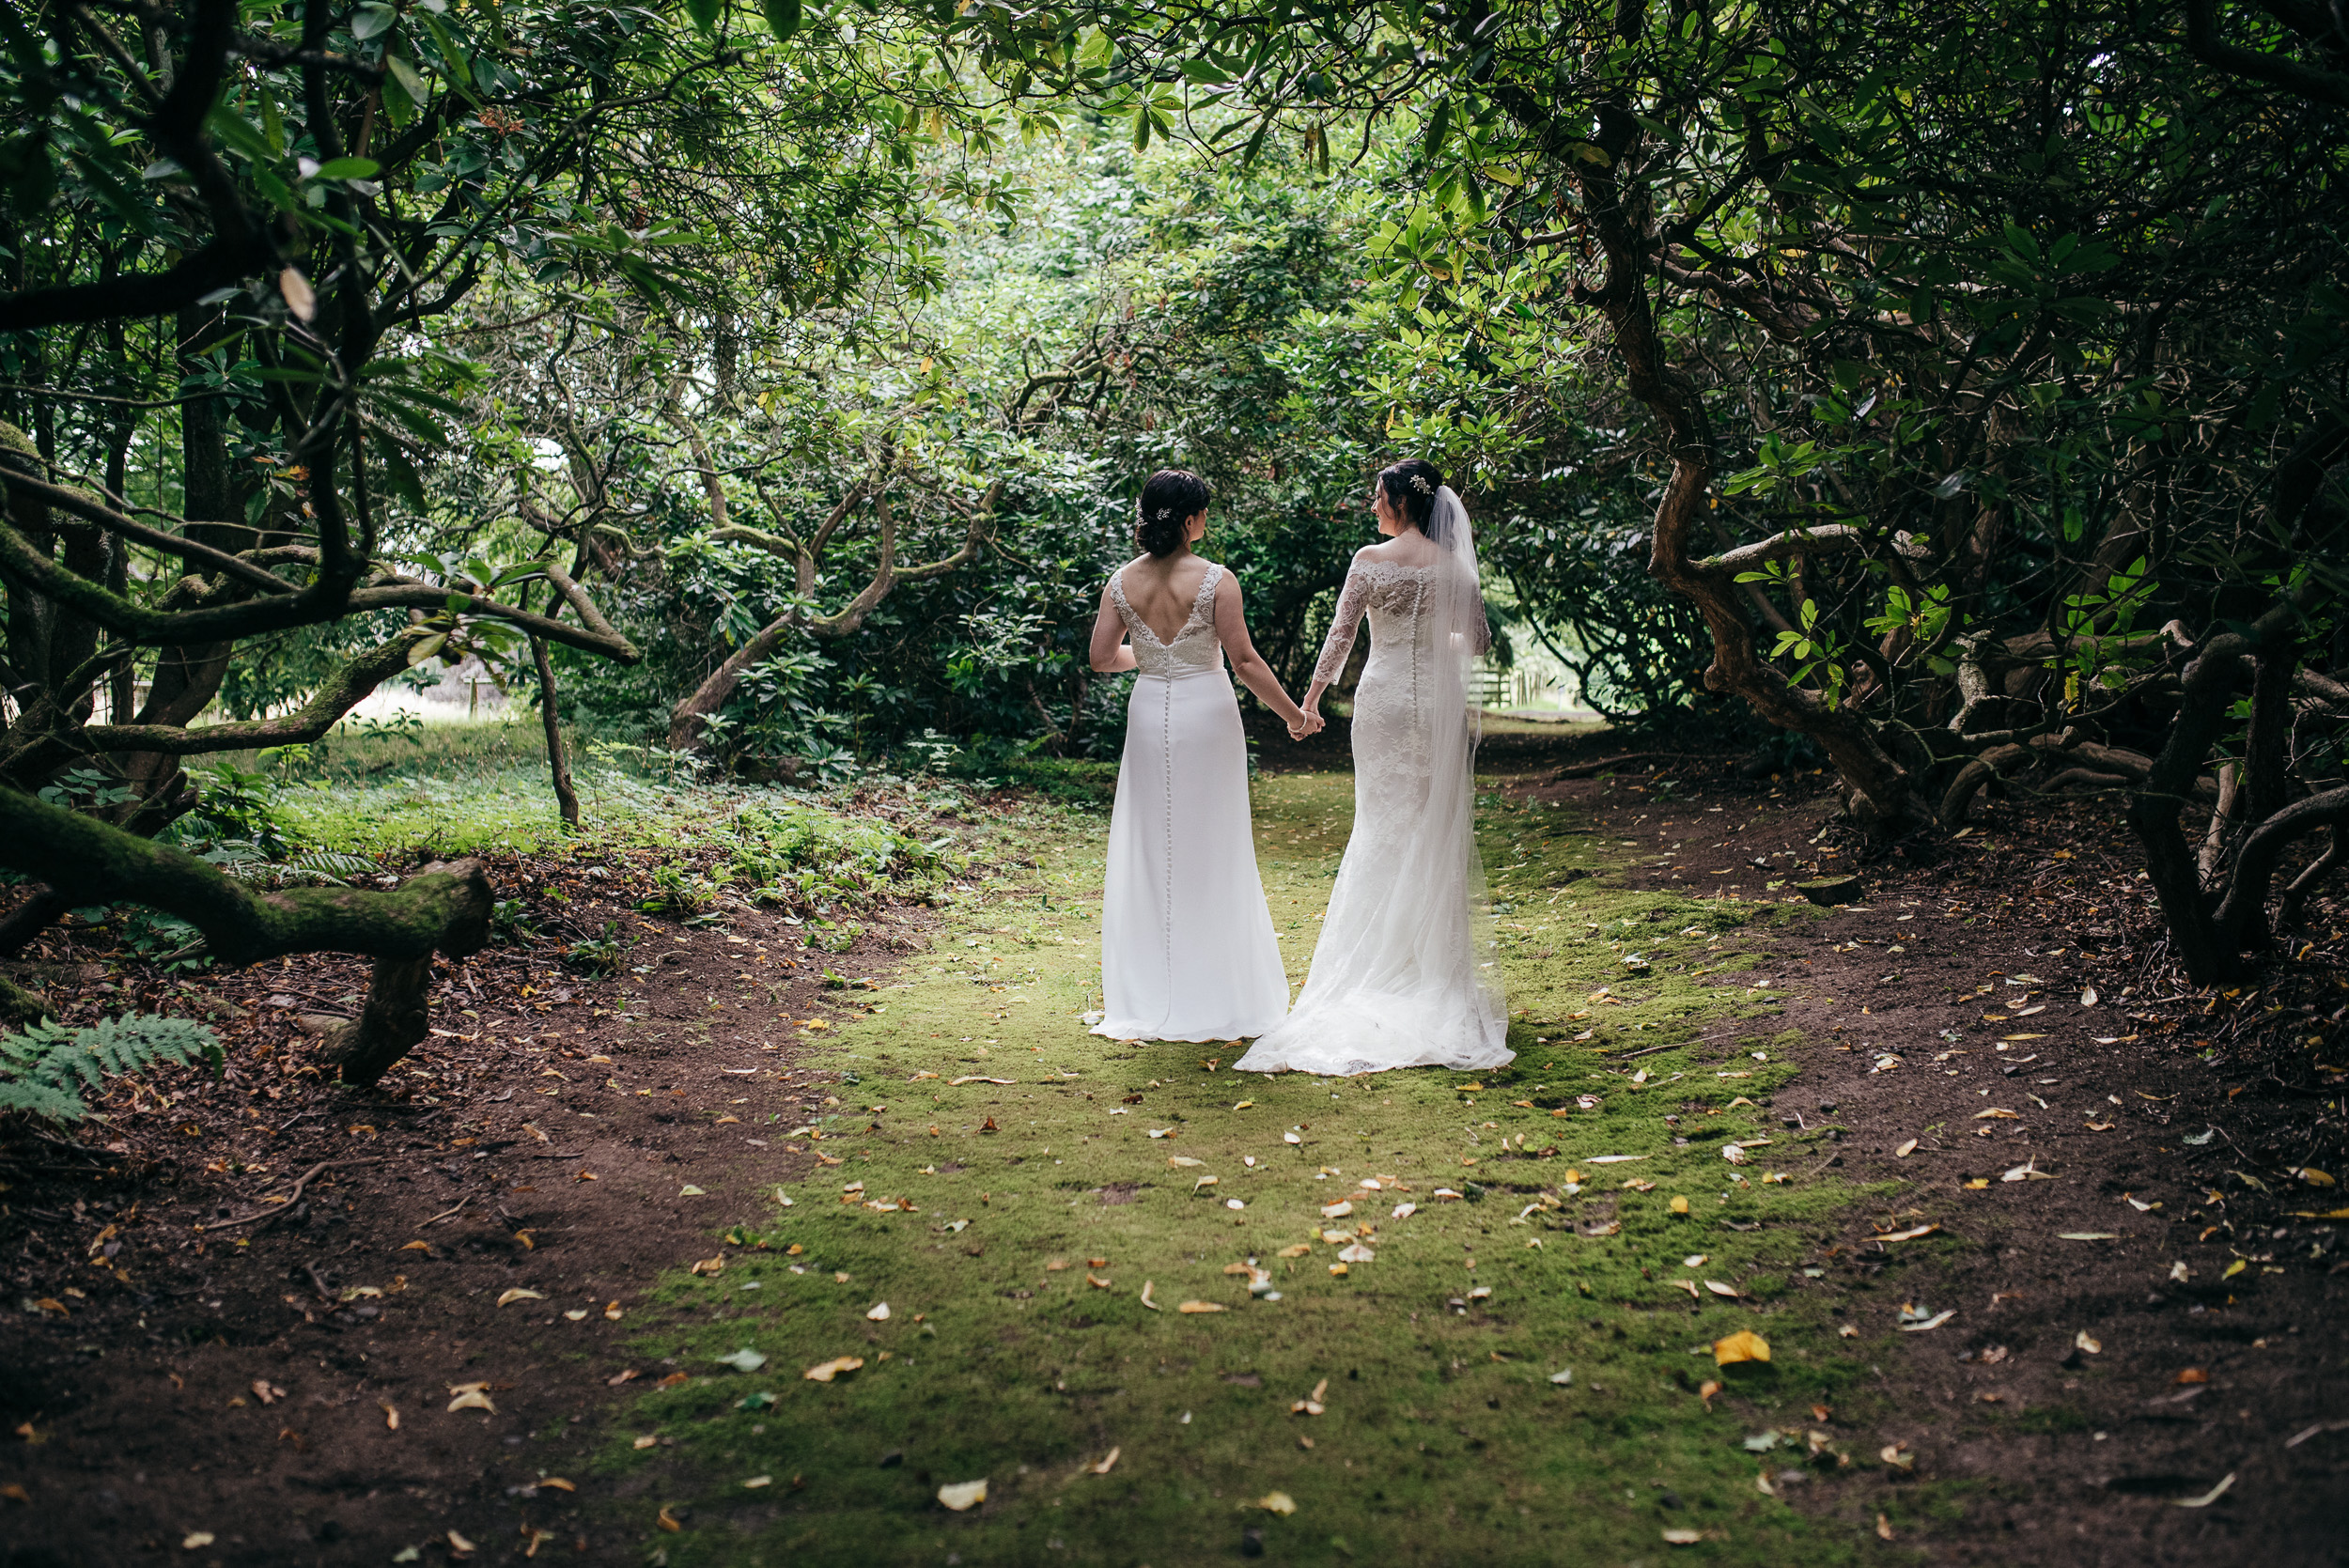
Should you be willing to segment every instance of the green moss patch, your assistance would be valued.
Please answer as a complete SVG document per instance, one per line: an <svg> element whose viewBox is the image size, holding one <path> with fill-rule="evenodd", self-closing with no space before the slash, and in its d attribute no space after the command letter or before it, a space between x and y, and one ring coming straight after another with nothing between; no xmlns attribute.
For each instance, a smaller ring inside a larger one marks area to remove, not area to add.
<svg viewBox="0 0 2349 1568"><path fill-rule="evenodd" d="M1038 812L980 855L1003 874L955 909L875 1016L847 1023L814 1063L840 1073L824 1117L773 1127L826 1160L806 1175L723 1194L733 1241L683 1239L636 1349L683 1380L647 1393L611 1438L602 1468L632 1499L626 1521L672 1564L1074 1561L1174 1564L1229 1556L1256 1529L1270 1560L1289 1561L1619 1561L1659 1557L1667 1530L1699 1531L1691 1557L1730 1562L1855 1561L1877 1548L1786 1500L1850 1443L1812 1453L1811 1412L1864 1376L1807 1267L1837 1210L1864 1195L1834 1179L1819 1135L1782 1126L1770 1102L1800 1070L1767 992L1699 984L1749 966L1740 939L1749 909L1610 887L1609 856L1566 813L1486 798L1482 820L1517 1062L1495 1075L1406 1071L1346 1080L1234 1074L1235 1048L1095 1039L1080 1017L1097 1003L1101 816ZM1292 979L1301 979L1351 814L1349 779L1294 773L1257 784L1259 858ZM1769 1363L1717 1369L1711 1343L1742 1328L1769 1342ZM987 1501L959 1514L940 1505L939 1487L986 1479ZM804 1371L847 1356L863 1367L816 1382ZM683 1253L725 1258L718 1273L687 1273Z"/></svg>

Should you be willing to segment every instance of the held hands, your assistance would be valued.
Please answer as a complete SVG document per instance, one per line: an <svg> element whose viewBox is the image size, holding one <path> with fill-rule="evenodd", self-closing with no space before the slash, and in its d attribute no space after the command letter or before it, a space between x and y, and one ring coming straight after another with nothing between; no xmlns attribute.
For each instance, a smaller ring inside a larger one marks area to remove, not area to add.
<svg viewBox="0 0 2349 1568"><path fill-rule="evenodd" d="M1287 728L1292 740L1300 740L1322 730L1325 726L1324 721L1317 712L1310 710L1300 710L1299 719L1289 722Z"/></svg>

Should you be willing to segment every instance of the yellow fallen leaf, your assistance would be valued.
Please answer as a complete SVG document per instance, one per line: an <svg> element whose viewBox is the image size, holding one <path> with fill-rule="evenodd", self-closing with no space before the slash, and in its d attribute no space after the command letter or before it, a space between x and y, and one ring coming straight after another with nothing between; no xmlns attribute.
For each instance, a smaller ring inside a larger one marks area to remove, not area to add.
<svg viewBox="0 0 2349 1568"><path fill-rule="evenodd" d="M941 1485L937 1492L938 1500L945 1507L956 1512L966 1511L984 1502L987 1498L988 1481L984 1478L973 1482Z"/></svg>
<svg viewBox="0 0 2349 1568"><path fill-rule="evenodd" d="M1252 1100L1244 1099L1234 1106L1235 1110L1252 1108L1253 1104Z"/></svg>
<svg viewBox="0 0 2349 1568"><path fill-rule="evenodd" d="M566 1493L576 1493L577 1489L576 1485L566 1478L556 1476L544 1478L537 1483L537 1486L562 1491Z"/></svg>
<svg viewBox="0 0 2349 1568"><path fill-rule="evenodd" d="M1675 1196L1671 1200L1670 1206L1671 1212L1676 1215L1687 1215L1691 1211L1688 1200L1684 1196Z"/></svg>
<svg viewBox="0 0 2349 1568"><path fill-rule="evenodd" d="M2232 1262L2224 1271L2221 1279L2231 1279L2245 1271L2248 1266L2246 1260L2238 1258Z"/></svg>
<svg viewBox="0 0 2349 1568"><path fill-rule="evenodd" d="M1169 1157L1167 1164L1172 1168L1182 1169L1193 1169L1203 1165L1205 1161L1190 1157L1175 1156Z"/></svg>
<svg viewBox="0 0 2349 1568"><path fill-rule="evenodd" d="M1704 1534L1702 1530L1682 1527L1663 1529L1661 1538L1667 1544L1678 1545L1694 1545L1703 1542Z"/></svg>
<svg viewBox="0 0 2349 1568"><path fill-rule="evenodd" d="M1145 1281L1139 1298L1142 1305L1149 1310L1156 1311L1162 1310L1152 1299L1153 1281Z"/></svg>
<svg viewBox="0 0 2349 1568"><path fill-rule="evenodd" d="M379 1405L385 1416L385 1427L390 1430L398 1430L400 1423L399 1410L388 1402L379 1401Z"/></svg>
<svg viewBox="0 0 2349 1568"><path fill-rule="evenodd" d="M1879 1539L1890 1542L1895 1538L1887 1515L1881 1512L1876 1515L1875 1526L1875 1532Z"/></svg>
<svg viewBox="0 0 2349 1568"><path fill-rule="evenodd" d="M1107 1475L1115 1465L1122 1451L1120 1447L1113 1446L1106 1457L1097 1464L1088 1467L1089 1472L1097 1475Z"/></svg>
<svg viewBox="0 0 2349 1568"><path fill-rule="evenodd" d="M723 1271L725 1264L725 1257L722 1254L716 1257L696 1261L691 1265L689 1272L694 1275L715 1275Z"/></svg>
<svg viewBox="0 0 2349 1568"><path fill-rule="evenodd" d="M1334 1277L1346 1277L1349 1271L1349 1267L1346 1263L1341 1262L1329 1265L1329 1273Z"/></svg>
<svg viewBox="0 0 2349 1568"><path fill-rule="evenodd" d="M193 1531L183 1537L182 1549L194 1550L215 1544L216 1537L211 1531Z"/></svg>
<svg viewBox="0 0 2349 1568"><path fill-rule="evenodd" d="M2091 1335L2087 1330L2083 1329L2077 1332L2075 1342L2077 1348L2089 1354L2099 1354L2101 1350L2101 1343Z"/></svg>
<svg viewBox="0 0 2349 1568"><path fill-rule="evenodd" d="M682 1524L673 1514L669 1506L663 1504L657 1515L657 1524L661 1530L672 1532L682 1532Z"/></svg>
<svg viewBox="0 0 2349 1568"><path fill-rule="evenodd" d="M1972 1119L1980 1120L2001 1119L2020 1119L2019 1113L2000 1108L1990 1108L1976 1113Z"/></svg>
<svg viewBox="0 0 2349 1568"><path fill-rule="evenodd" d="M861 1357L844 1356L807 1368L802 1374L804 1380L830 1383L842 1374L855 1372L863 1367L864 1361Z"/></svg>
<svg viewBox="0 0 2349 1568"><path fill-rule="evenodd" d="M1280 1250L1275 1255L1283 1258L1294 1258L1307 1255L1312 1250L1311 1243L1299 1243Z"/></svg>
<svg viewBox="0 0 2349 1568"><path fill-rule="evenodd" d="M516 1287L506 1290L498 1297L496 1305L501 1308L519 1300L536 1300L546 1299L542 1294L526 1288Z"/></svg>
<svg viewBox="0 0 2349 1568"><path fill-rule="evenodd" d="M1919 1141L1915 1139L1909 1139L1895 1148L1895 1157L1906 1157L1915 1152L1919 1145Z"/></svg>
<svg viewBox="0 0 2349 1568"><path fill-rule="evenodd" d="M1188 1300L1179 1304L1177 1311L1182 1313L1193 1314L1223 1312L1228 1310L1223 1304L1198 1300Z"/></svg>
<svg viewBox="0 0 2349 1568"><path fill-rule="evenodd" d="M1768 1362L1772 1359L1770 1346L1761 1336L1750 1330L1739 1330L1715 1343L1713 1348L1718 1366L1746 1361Z"/></svg>
<svg viewBox="0 0 2349 1568"><path fill-rule="evenodd" d="M402 1246L398 1250L419 1250L430 1252L430 1244L422 1240L415 1240Z"/></svg>
<svg viewBox="0 0 2349 1568"><path fill-rule="evenodd" d="M1716 1295L1736 1299L1742 1294L1734 1285L1716 1281L1707 1280L1703 1281L1705 1289Z"/></svg>
<svg viewBox="0 0 2349 1568"><path fill-rule="evenodd" d="M487 1384L468 1384L449 1387L453 1397L445 1408L451 1413L464 1409L476 1408L494 1413L497 1409L486 1391Z"/></svg>
<svg viewBox="0 0 2349 1568"><path fill-rule="evenodd" d="M1287 1494L1274 1490L1253 1502L1252 1506L1268 1512L1284 1515L1294 1514L1297 1511L1297 1504Z"/></svg>
<svg viewBox="0 0 2349 1568"><path fill-rule="evenodd" d="M1686 1279L1680 1279L1671 1282L1676 1287L1684 1290L1694 1299L1701 1299L1698 1286L1693 1280Z"/></svg>
<svg viewBox="0 0 2349 1568"><path fill-rule="evenodd" d="M607 1304L602 1313L608 1320L618 1321L623 1315L623 1311L619 1303L615 1300Z"/></svg>
<svg viewBox="0 0 2349 1568"><path fill-rule="evenodd" d="M444 1533L452 1552L470 1554L477 1549L474 1544L456 1530L452 1529Z"/></svg>

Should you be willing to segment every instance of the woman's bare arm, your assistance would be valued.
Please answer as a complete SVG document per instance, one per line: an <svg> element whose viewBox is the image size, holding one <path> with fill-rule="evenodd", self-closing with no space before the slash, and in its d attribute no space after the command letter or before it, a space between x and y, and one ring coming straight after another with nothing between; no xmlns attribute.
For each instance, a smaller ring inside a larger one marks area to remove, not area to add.
<svg viewBox="0 0 2349 1568"><path fill-rule="evenodd" d="M1236 574L1227 573L1224 583L1215 597L1215 624L1218 636L1231 661L1234 674L1283 720L1294 735L1311 734L1321 724L1292 702L1270 668L1255 651L1246 627L1242 596Z"/></svg>
<svg viewBox="0 0 2349 1568"><path fill-rule="evenodd" d="M1132 647L1125 645L1126 629L1106 583L1101 593L1099 608L1090 643L1089 660L1092 670L1100 673L1118 673L1137 668Z"/></svg>

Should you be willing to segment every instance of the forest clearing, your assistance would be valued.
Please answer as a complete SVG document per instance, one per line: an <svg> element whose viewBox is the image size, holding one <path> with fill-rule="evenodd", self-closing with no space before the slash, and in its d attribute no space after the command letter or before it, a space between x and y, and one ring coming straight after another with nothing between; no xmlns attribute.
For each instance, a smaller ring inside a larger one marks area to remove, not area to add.
<svg viewBox="0 0 2349 1568"><path fill-rule="evenodd" d="M0 1568L554 1560L669 1565L835 1562L2341 1563L2349 1475L2341 1229L2349 1219L2349 308L2341 219L2349 23L2310 0L30 0L0 7Z"/></svg>

